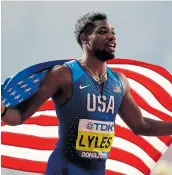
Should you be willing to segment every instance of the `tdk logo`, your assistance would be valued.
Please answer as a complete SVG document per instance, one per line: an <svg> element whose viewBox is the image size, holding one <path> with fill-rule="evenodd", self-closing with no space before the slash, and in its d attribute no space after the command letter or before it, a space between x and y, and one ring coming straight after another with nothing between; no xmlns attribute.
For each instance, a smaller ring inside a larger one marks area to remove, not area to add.
<svg viewBox="0 0 172 175"><path fill-rule="evenodd" d="M94 126L95 125L91 122L89 122L86 127L88 128L86 129L93 130Z"/></svg>
<svg viewBox="0 0 172 175"><path fill-rule="evenodd" d="M91 130L95 129L93 130L106 131L113 131L114 125L115 124L110 124L96 123L89 122L86 127L87 127L87 129Z"/></svg>

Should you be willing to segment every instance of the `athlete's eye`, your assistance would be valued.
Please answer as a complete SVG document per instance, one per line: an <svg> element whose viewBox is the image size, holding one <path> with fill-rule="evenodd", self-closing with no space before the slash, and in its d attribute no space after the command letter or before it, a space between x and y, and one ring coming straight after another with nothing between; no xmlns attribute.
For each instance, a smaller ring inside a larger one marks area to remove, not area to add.
<svg viewBox="0 0 172 175"><path fill-rule="evenodd" d="M97 32L102 35L107 33L107 31L104 31L100 30L102 31Z"/></svg>

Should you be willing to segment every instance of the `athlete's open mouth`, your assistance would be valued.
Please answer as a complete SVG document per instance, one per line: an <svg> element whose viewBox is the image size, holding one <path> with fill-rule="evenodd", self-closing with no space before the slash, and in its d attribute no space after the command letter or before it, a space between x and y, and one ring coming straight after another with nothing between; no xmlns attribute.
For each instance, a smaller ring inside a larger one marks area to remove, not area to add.
<svg viewBox="0 0 172 175"><path fill-rule="evenodd" d="M108 44L107 47L108 47L110 51L114 52L115 50L116 44L110 43L112 44Z"/></svg>
<svg viewBox="0 0 172 175"><path fill-rule="evenodd" d="M116 47L116 43L114 42L109 42L107 45L108 49L112 52L113 52L117 49L115 49Z"/></svg>

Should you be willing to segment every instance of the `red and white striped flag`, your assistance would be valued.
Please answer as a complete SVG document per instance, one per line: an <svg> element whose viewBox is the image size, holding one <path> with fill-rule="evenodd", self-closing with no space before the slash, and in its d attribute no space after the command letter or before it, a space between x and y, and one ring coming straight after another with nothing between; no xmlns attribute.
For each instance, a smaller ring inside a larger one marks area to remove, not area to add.
<svg viewBox="0 0 172 175"><path fill-rule="evenodd" d="M58 122L52 101L48 99L35 114L22 125L18 126L8 126L1 122L2 140L1 153L2 167L29 172L44 173L45 171L47 161L52 151L55 147L55 144L58 140ZM131 86L131 91L132 95L142 112L143 116L158 120L168 121L172 121L172 75L164 69L158 66L138 61L126 59L115 59L107 63L114 70L124 73L128 79ZM115 130L115 137L109 157L106 164L106 175L149 175L156 163L167 149L172 142L172 136L155 137L136 136L117 115Z"/></svg>

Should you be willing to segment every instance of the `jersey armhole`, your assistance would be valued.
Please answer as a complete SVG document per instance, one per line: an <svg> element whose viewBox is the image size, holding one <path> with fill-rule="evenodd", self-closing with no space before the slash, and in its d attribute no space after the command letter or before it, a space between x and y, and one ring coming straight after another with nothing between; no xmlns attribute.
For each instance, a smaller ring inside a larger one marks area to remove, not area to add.
<svg viewBox="0 0 172 175"><path fill-rule="evenodd" d="M122 91L122 100L124 96L124 88L120 78L119 77L117 73L113 71L108 67L109 69L112 73L112 74L116 76L120 85L121 85Z"/></svg>
<svg viewBox="0 0 172 175"><path fill-rule="evenodd" d="M70 72L71 79L72 83L72 92L70 98L61 106L59 107L62 107L68 103L69 103L73 96L74 92L74 80L73 73L71 68L68 64L64 63L64 65L65 65L69 68Z"/></svg>
<svg viewBox="0 0 172 175"><path fill-rule="evenodd" d="M120 86L121 84L122 92L122 99L124 96L124 88L120 78L119 77L117 73L115 73L118 79Z"/></svg>

